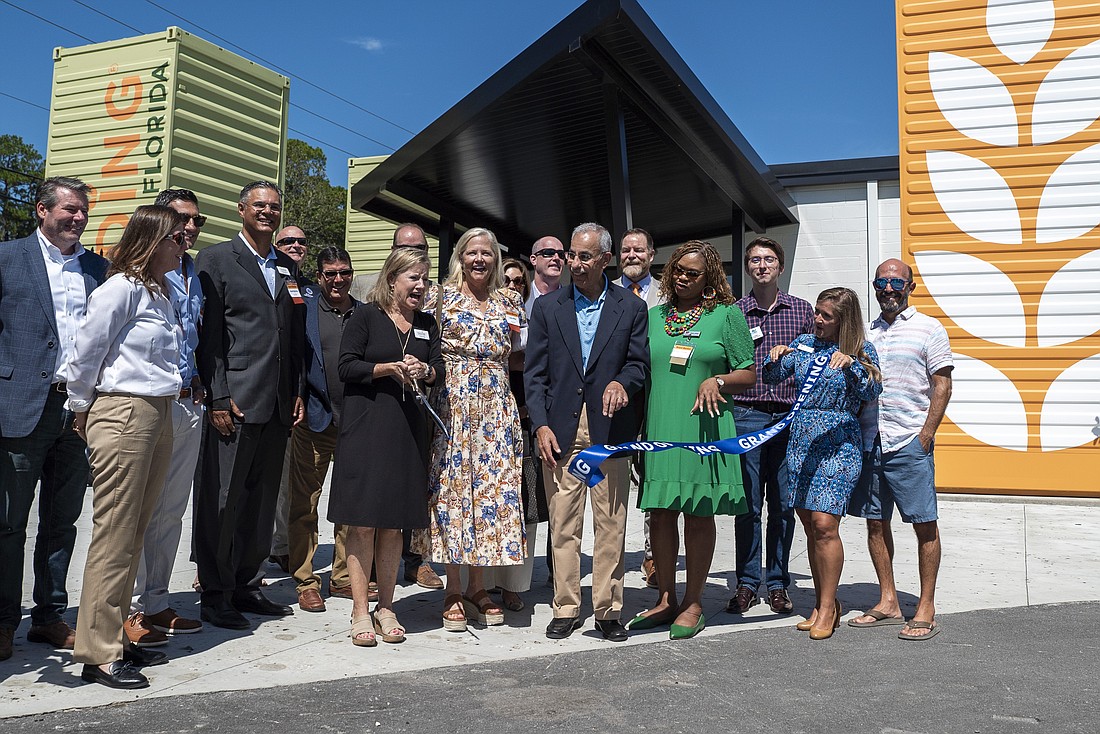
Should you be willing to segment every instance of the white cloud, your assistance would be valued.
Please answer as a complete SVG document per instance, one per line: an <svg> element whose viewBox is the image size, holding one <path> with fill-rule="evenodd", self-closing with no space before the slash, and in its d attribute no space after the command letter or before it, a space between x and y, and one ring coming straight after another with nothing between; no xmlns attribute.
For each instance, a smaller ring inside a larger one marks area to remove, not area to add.
<svg viewBox="0 0 1100 734"><path fill-rule="evenodd" d="M350 43L370 52L379 52L383 50L384 46L383 41L377 38L369 37L363 37L347 41Z"/></svg>

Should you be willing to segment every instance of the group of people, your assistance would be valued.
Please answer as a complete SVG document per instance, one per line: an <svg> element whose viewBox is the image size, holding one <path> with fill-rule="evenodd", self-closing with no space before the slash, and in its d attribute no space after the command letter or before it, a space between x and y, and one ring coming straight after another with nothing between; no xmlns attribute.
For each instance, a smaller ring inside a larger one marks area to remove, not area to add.
<svg viewBox="0 0 1100 734"><path fill-rule="evenodd" d="M778 290L785 252L776 241L759 237L744 252L752 293L736 300L715 247L695 240L675 248L658 279L650 273L656 249L649 233L633 228L620 241L622 277L609 280L612 234L595 222L576 226L567 248L552 235L534 242L530 263L505 258L493 231L474 227L456 241L444 282L432 283L426 236L418 225L400 225L380 274L355 277L348 252L332 247L318 253L315 284L299 275L307 235L281 223L282 192L266 180L244 186L237 205L243 228L235 238L188 256L205 221L193 192L173 188L135 211L107 261L79 244L88 215L88 187L75 178L51 178L40 186L35 203L40 226L30 237L0 246L0 561L0 660L9 657L21 614L22 560L35 488L41 481L30 640L73 650L84 680L124 689L149 685L139 667L169 662L155 647L172 635L199 632L204 623L242 631L252 625L244 613L281 617L294 612L261 591L264 561L281 559L294 578L301 611L326 611L316 569L319 494L332 467L328 515L337 536L329 594L352 598L351 640L357 647L405 641L393 600L401 558L407 579L444 591L440 622L446 631L501 624L530 587L538 522L549 520L546 556L554 587L549 638L566 638L581 624L581 538L587 503L595 526L591 596L596 628L606 640L625 641L629 630L668 626L671 639L691 638L706 626L701 599L715 547L715 515L736 515L737 589L727 611L741 614L757 603L764 582L773 612L791 613L788 566L796 514L804 526L817 603L801 628L818 640L831 636L843 612L836 596L844 558L838 527L846 512L865 517L882 598L850 626L902 625L906 640L936 635L934 591L939 558L932 448L950 393L951 352L943 326L908 305L913 273L897 259L880 264L873 283L882 314L866 329L857 295L844 287L823 290L814 306ZM786 416L811 369L820 374L786 430L744 455L676 450L607 460L596 488L569 473L571 461L587 446L645 440L708 443L766 429ZM646 517L646 578L658 595L654 604L622 625L626 511L631 483ZM905 622L893 582L890 519L894 504L917 531L922 595L912 618ZM168 604L167 589L194 480L193 548L201 621L178 614ZM66 578L90 467L93 523L75 632L65 623ZM683 517L686 583L680 595L675 581ZM277 518L285 529L285 553L271 542ZM427 562L445 567L445 586Z"/></svg>

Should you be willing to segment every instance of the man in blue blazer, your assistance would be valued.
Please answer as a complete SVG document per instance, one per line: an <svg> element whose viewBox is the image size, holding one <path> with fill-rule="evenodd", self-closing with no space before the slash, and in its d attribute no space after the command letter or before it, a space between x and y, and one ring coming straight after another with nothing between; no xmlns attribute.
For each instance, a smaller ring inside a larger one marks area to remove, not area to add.
<svg viewBox="0 0 1100 734"><path fill-rule="evenodd" d="M34 585L29 640L71 650L75 634L62 617L67 607L66 579L76 537L75 523L81 512L89 474L85 443L72 429L72 413L66 409L66 369L76 333L84 319L88 295L106 279L107 260L83 249L80 240L88 220L88 186L78 179L57 177L45 180L38 188L34 205L40 226L28 238L0 244L0 503L0 660L11 657L14 632L20 622L26 530L36 485L41 481L38 530L33 558Z"/></svg>
<svg viewBox="0 0 1100 734"><path fill-rule="evenodd" d="M349 295L353 274L350 255L343 249L328 247L319 252L317 258L317 284L306 285L303 290L306 311L303 398L306 405L306 420L292 430L290 446L288 537L290 570L296 583L299 607L306 612L323 612L326 607L320 593L320 579L313 569L313 558L318 545L318 523L317 508L324 481L334 456L343 400L343 385L338 374L342 329L359 302ZM350 578L347 571L344 544L346 536L346 526L336 525L330 591L343 589L350 596Z"/></svg>
<svg viewBox="0 0 1100 734"><path fill-rule="evenodd" d="M588 222L574 229L567 255L573 284L536 300L531 316L525 368L527 406L544 468L550 517L554 575L553 619L547 628L547 638L565 638L580 625L580 548L588 487L568 473L567 468L577 453L593 444L618 443L635 439L640 421L634 409L634 397L642 390L649 371L646 304L622 288L609 282L603 272L611 257L611 237L605 227ZM590 493L595 530L592 595L596 627L608 641L625 641L627 632L619 620L622 609L627 496L629 487L629 459L614 459L603 463L606 479Z"/></svg>

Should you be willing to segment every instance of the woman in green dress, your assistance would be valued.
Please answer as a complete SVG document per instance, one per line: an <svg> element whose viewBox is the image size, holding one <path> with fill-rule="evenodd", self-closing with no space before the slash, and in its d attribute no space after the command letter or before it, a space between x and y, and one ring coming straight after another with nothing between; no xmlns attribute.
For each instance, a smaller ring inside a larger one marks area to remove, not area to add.
<svg viewBox="0 0 1100 734"><path fill-rule="evenodd" d="M716 249L707 242L691 241L676 249L661 275L660 292L667 302L649 311L649 336L652 370L647 395L646 439L652 441L709 442L736 436L732 407L725 397L751 388L756 382L753 344L744 316L735 304ZM675 449L645 454L645 474L638 507L651 513L650 537L659 585L657 605L630 620L629 629L648 629L671 623L670 639L690 638L706 627L700 599L710 567L715 543L715 515L736 515L747 511L738 456L716 453L703 457L688 451ZM678 517L683 516L687 582L683 597L678 602L675 580L679 546Z"/></svg>

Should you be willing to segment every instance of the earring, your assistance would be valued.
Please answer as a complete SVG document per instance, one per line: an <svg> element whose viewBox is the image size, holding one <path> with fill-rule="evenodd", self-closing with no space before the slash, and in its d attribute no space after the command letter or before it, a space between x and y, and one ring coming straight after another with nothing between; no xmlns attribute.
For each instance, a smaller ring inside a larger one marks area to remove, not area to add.
<svg viewBox="0 0 1100 734"><path fill-rule="evenodd" d="M715 299L717 294L715 288L707 286L709 287L704 288L701 294L702 298L707 301Z"/></svg>

